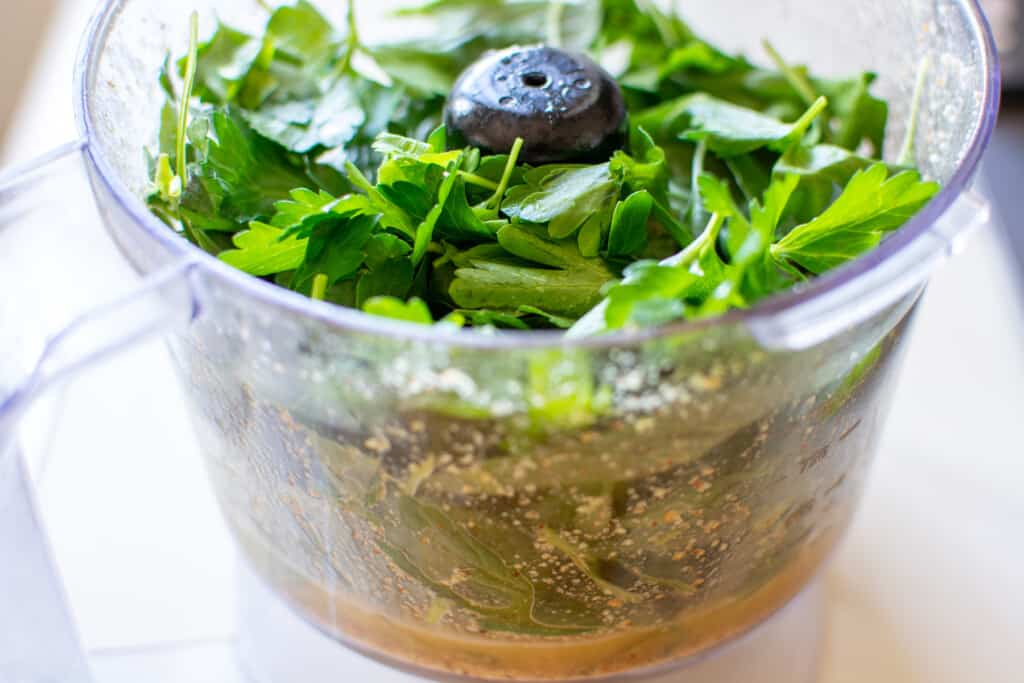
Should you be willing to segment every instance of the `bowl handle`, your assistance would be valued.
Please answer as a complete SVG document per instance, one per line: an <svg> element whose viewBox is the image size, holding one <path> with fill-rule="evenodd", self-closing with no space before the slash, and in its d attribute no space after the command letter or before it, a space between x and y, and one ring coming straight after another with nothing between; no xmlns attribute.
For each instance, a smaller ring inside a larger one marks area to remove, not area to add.
<svg viewBox="0 0 1024 683"><path fill-rule="evenodd" d="M134 345L187 325L200 314L200 288L197 264L186 259L156 272L143 279L134 289L114 300L75 317L60 331L47 341L29 373L13 382L0 373L0 443L11 433L18 419L33 402L52 387L66 381L81 371ZM0 175L0 237L13 224L43 206L54 204L52 177L58 176L65 162L71 160L80 168L85 142L77 141L57 148L22 166ZM0 328L17 329L19 321L2 319L5 310L0 306ZM61 180L59 186L66 187L67 180ZM15 291L12 296L24 295ZM0 261L6 256L0 252Z"/></svg>
<svg viewBox="0 0 1024 683"><path fill-rule="evenodd" d="M52 555L26 461L14 443L17 424L34 402L81 371L115 355L140 342L186 326L200 314L198 269L194 263L185 260L150 275L132 290L113 301L78 316L43 344L28 372L14 372L22 313L62 302L34 302L20 308L12 305L15 299L32 296L31 287L18 277L40 267L60 270L66 265L49 261L47 251L34 245L21 250L17 246L48 231L46 246L60 245L62 236L56 232L74 222L67 219L68 208L60 206L73 186L60 174L69 160L81 170L82 142L75 142L61 147L0 178L0 268L6 300L0 300L0 347L15 346L0 350L0 559L0 681L88 683L91 678L65 595L61 575ZM29 223L21 220L41 208L57 212L44 229L18 230ZM89 258L77 255L78 265ZM85 185L82 176L75 181Z"/></svg>

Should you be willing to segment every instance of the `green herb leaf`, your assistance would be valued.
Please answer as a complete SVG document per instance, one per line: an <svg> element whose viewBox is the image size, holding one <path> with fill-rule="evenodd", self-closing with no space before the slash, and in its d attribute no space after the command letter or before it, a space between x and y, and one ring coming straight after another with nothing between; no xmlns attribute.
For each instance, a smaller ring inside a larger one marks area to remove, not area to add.
<svg viewBox="0 0 1024 683"><path fill-rule="evenodd" d="M313 66L323 64L336 56L337 51L338 37L328 20L308 0L298 0L292 5L284 5L274 11L268 22L266 32L273 40L276 51L287 54L295 63Z"/></svg>
<svg viewBox="0 0 1024 683"><path fill-rule="evenodd" d="M367 198L360 195L349 195L337 198L323 190L316 192L305 189L299 189L292 191L290 200L283 200L275 204L275 213L271 221L272 225L286 230L288 235L296 233L306 237L317 222L343 216L350 216L357 213L372 215L376 212Z"/></svg>
<svg viewBox="0 0 1024 683"><path fill-rule="evenodd" d="M705 142L709 150L723 157L728 157L747 154L763 147L768 147L777 151L784 151L800 143L812 123L827 105L827 99L819 99L802 117L792 124L785 124L769 116L703 95L696 95L689 98L681 110L681 114L689 119L689 128L680 135L685 140Z"/></svg>
<svg viewBox="0 0 1024 683"><path fill-rule="evenodd" d="M907 171L890 177L885 164L878 164L856 174L836 201L822 214L813 220L795 228L772 247L772 254L778 261L795 264L813 274L819 274L856 258L877 245L886 233L901 226L937 193L939 186L931 182L922 182L917 172Z"/></svg>
<svg viewBox="0 0 1024 683"><path fill-rule="evenodd" d="M425 325L432 325L434 320L426 303L416 297L406 302L397 298L384 296L369 299L363 306L364 312L379 316L407 322Z"/></svg>
<svg viewBox="0 0 1024 683"><path fill-rule="evenodd" d="M308 241L294 237L283 239L284 230L254 220L247 229L234 235L234 242L238 249L223 252L218 256L224 262L254 276L266 276L297 269L305 259Z"/></svg>
<svg viewBox="0 0 1024 683"><path fill-rule="evenodd" d="M291 151L303 154L319 148L334 148L351 142L366 120L366 115L356 96L352 83L347 79L339 79L317 98L269 103L257 110L244 112L245 119L258 133L280 144Z"/></svg>
<svg viewBox="0 0 1024 683"><path fill-rule="evenodd" d="M794 148L780 158L774 169L774 173L785 175L793 174L800 176L802 181L813 180L825 181L841 187L846 185L856 172L866 169L879 163L878 161L861 155L839 146L824 144L808 147ZM889 164L888 169L893 173L909 169Z"/></svg>
<svg viewBox="0 0 1024 683"><path fill-rule="evenodd" d="M519 307L517 313L527 316L534 316L543 319L554 328L563 329L568 329L573 326L574 320L569 318L552 314L533 306L524 305Z"/></svg>
<svg viewBox="0 0 1024 683"><path fill-rule="evenodd" d="M623 280L607 289L607 299L581 319L569 333L575 336L589 335L627 327L644 327L660 325L687 316L687 299L702 300L720 284L724 275L724 269L717 255L716 244L727 214L714 213L703 233L683 251L659 263L654 261L638 261L625 269ZM709 206L730 211L734 205L728 195L728 188L708 174L701 177L701 189Z"/></svg>
<svg viewBox="0 0 1024 683"><path fill-rule="evenodd" d="M429 245L433 238L435 229L458 177L456 172L461 162L461 156L449 166L447 174L438 191L436 203L417 228L412 255L412 263L417 266L423 258Z"/></svg>
<svg viewBox="0 0 1024 683"><path fill-rule="evenodd" d="M754 200L762 196L771 183L772 166L770 161L766 161L760 157L764 155L752 154L726 158L725 163L737 185L748 200ZM801 146L793 147L794 151L803 150Z"/></svg>
<svg viewBox="0 0 1024 683"><path fill-rule="evenodd" d="M192 166L192 177L182 201L183 207L192 211L194 216L216 216L243 226L250 221L266 219L274 214L274 204L290 198L293 189L317 186L301 168L295 166L282 148L255 134L239 116L229 111L215 110L209 118L212 126L207 156Z"/></svg>
<svg viewBox="0 0 1024 683"><path fill-rule="evenodd" d="M202 45L194 22L188 57L177 63L186 85L177 94L167 59L158 80L169 101L161 110L159 149L148 154L152 210L196 244L240 269L327 301L430 325L433 311L454 310L442 324L567 329L572 336L709 316L745 306L862 254L907 221L939 187L867 156L867 144L880 154L888 112L885 103L870 94L874 74L824 80L767 48L777 70L761 69L702 40L679 17L646 0L436 0L400 11L388 31L408 36L384 46L365 44L350 2L347 24L338 32L308 0L298 0L272 10L263 35L249 35L221 23ZM594 54L619 79L631 114L629 144L601 165L555 164L535 168L519 163L520 139L508 155L481 156L481 149L451 150L443 119L444 98L458 74L487 50L544 42ZM536 412L549 421L583 425L597 414L595 389L579 386L579 402L558 396ZM548 632L553 612L543 618L517 615L517 630ZM440 597L466 607L473 600L454 591ZM528 595L515 589L504 596L522 608ZM658 571L635 570L637 578L654 581Z"/></svg>
<svg viewBox="0 0 1024 683"><path fill-rule="evenodd" d="M387 296L405 300L412 287L415 273L411 261L407 258L396 258L385 262L369 270L359 278L356 288L356 306L361 307L369 300L375 297Z"/></svg>
<svg viewBox="0 0 1024 683"><path fill-rule="evenodd" d="M475 57L489 49L499 49L518 44L531 44L545 42L547 38L546 18L549 6L548 0L516 0L512 2L495 2L491 0L434 0L421 5L400 10L397 14L398 19L412 19L403 28L404 37L397 45L417 52L453 55L457 64L456 73L469 64ZM584 50L592 44L600 29L601 23L600 5L592 0L561 0L562 11L559 17L558 33L564 38L562 48Z"/></svg>
<svg viewBox="0 0 1024 683"><path fill-rule="evenodd" d="M466 183L461 177L457 177L454 181L443 211L438 221L437 230L439 236L456 245L494 241L495 237L495 230L493 226L484 222L468 203L466 192Z"/></svg>
<svg viewBox="0 0 1024 683"><path fill-rule="evenodd" d="M500 329L510 329L527 330L531 327L522 320L522 315L517 312L510 312L485 309L461 309L456 312L463 316L475 327L492 327Z"/></svg>
<svg viewBox="0 0 1024 683"><path fill-rule="evenodd" d="M198 50L195 94L205 101L226 104L235 100L243 86L263 48L262 41L221 23L209 41L201 45Z"/></svg>
<svg viewBox="0 0 1024 683"><path fill-rule="evenodd" d="M624 258L632 256L644 250L647 244L647 236L648 222L653 206L653 197L646 191L640 191L632 194L626 199L618 203L614 211L608 243L608 256L612 258Z"/></svg>
<svg viewBox="0 0 1024 683"><path fill-rule="evenodd" d="M365 259L364 249L377 223L377 216L357 215L351 217L339 216L316 222L310 231L309 240L305 259L295 274L292 283L292 289L304 291L316 275L326 275L328 288L340 281L354 275L362 265Z"/></svg>
<svg viewBox="0 0 1024 683"><path fill-rule="evenodd" d="M451 90L460 71L458 65L449 55L399 47L386 47L373 50L373 56L379 66L391 78L420 96L425 98L436 97L446 97Z"/></svg>
<svg viewBox="0 0 1024 683"><path fill-rule="evenodd" d="M643 190L648 191L654 199L664 205L668 205L670 176L665 152L642 127L632 127L630 134L630 154L620 151L615 153L610 162L610 170L613 176L620 177L625 186L632 192Z"/></svg>
<svg viewBox="0 0 1024 683"><path fill-rule="evenodd" d="M834 131L829 131L828 136L832 143L844 148L856 151L864 140L870 143L874 155L879 156L884 152L884 141L888 117L888 106L886 102L871 95L869 89L875 78L875 74L865 73L853 79L841 80L812 79L812 83L818 93L828 98L830 113L834 120Z"/></svg>
<svg viewBox="0 0 1024 683"><path fill-rule="evenodd" d="M770 257L769 249L774 240L779 225L798 183L797 176L778 176L766 190L763 202L751 201L749 221L731 201L731 197L718 190L718 195L729 205L720 207L727 220L719 237L728 255L728 266L720 269L721 277L701 306L693 314L696 318L720 314L731 308L742 308L759 299L791 286L794 279L784 273Z"/></svg>
<svg viewBox="0 0 1024 683"><path fill-rule="evenodd" d="M547 224L550 237L561 240L574 234L588 221L593 221L602 226L608 226L620 189L620 183L611 175L608 163L592 166L562 165L544 166L529 170L524 177L524 184L511 188L506 195L501 208L507 216L531 223Z"/></svg>
<svg viewBox="0 0 1024 683"><path fill-rule="evenodd" d="M412 248L402 239L389 233L381 232L372 236L364 247L366 272L360 276L356 288L356 306L361 308L363 303L376 296L390 296L405 300L413 284L414 276L414 269L409 257Z"/></svg>
<svg viewBox="0 0 1024 683"><path fill-rule="evenodd" d="M547 240L536 231L523 226L509 225L498 232L500 248L490 245L465 252L459 259L460 266L449 289L450 296L459 308L478 309L516 310L522 306L531 306L559 316L579 317L601 300L601 288L614 277L601 260L583 258L574 240L555 242Z"/></svg>

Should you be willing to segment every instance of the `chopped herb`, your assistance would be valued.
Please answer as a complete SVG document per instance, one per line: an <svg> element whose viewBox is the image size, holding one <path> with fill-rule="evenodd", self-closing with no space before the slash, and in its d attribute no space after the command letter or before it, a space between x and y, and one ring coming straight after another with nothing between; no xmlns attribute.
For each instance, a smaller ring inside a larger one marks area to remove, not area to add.
<svg viewBox="0 0 1024 683"><path fill-rule="evenodd" d="M271 9L262 35L218 23L202 43L194 19L188 53L177 64L178 85L170 58L158 76L167 101L161 112L160 143L152 158L152 209L196 244L243 271L319 299L401 319L517 329L568 329L573 336L706 317L745 307L861 256L912 217L939 189L908 167L884 164L879 158L889 108L869 92L874 74L822 79L764 43L775 70L759 68L702 40L682 19L643 0L438 0L400 10L393 20L401 38L367 45L352 1L344 25L334 28L309 1L298 0ZM626 144L596 163L522 164L522 137L504 155L461 146L441 122L446 95L460 73L488 50L544 41L589 52L617 78L632 116ZM913 157L914 110L901 162ZM924 63L919 76L919 94L928 70Z"/></svg>

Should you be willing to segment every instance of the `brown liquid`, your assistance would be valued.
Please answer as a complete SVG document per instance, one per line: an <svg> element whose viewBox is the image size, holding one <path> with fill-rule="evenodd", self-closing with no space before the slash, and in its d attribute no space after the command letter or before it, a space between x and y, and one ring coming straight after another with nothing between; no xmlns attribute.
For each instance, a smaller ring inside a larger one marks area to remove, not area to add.
<svg viewBox="0 0 1024 683"><path fill-rule="evenodd" d="M876 362L835 389L805 396L776 382L752 383L742 366L729 377L703 377L704 397L648 415L628 415L536 437L512 422L434 413L417 408L345 431L330 424L301 421L283 409L246 395L245 428L214 444L211 470L228 520L256 572L303 617L332 637L388 664L442 679L537 681L585 680L682 664L753 629L794 598L812 579L849 523L885 412L878 406L891 355L881 346Z"/></svg>
<svg viewBox="0 0 1024 683"><path fill-rule="evenodd" d="M426 478L413 478L417 461L392 475L364 451L325 440L297 425L287 426L292 474L264 495L237 498L224 508L255 571L301 615L332 637L389 664L439 677L524 681L578 680L662 667L704 653L749 631L785 605L809 583L848 524L864 466L866 446L877 430L847 409L824 420L821 405L802 400L789 415L767 418L700 449L701 458L665 463L654 450L630 456L629 433L609 428L597 453L622 452L606 461L552 439L537 445L529 456L538 466L518 474L497 469L520 458L467 459L466 469L432 469ZM632 479L612 490L604 486L617 462L629 462ZM227 468L220 489L238 495L238 469ZM671 441L657 426L645 429L651 446ZM505 481L518 482L511 495L501 489ZM596 483L567 479L594 475ZM454 442L475 442L459 432Z"/></svg>
<svg viewBox="0 0 1024 683"><path fill-rule="evenodd" d="M789 603L810 581L835 547L839 534L834 533L806 545L775 576L749 594L732 596L683 614L659 627L632 627L625 623L613 631L594 635L556 638L510 637L506 634L482 635L457 634L405 619L385 616L351 596L333 594L270 555L250 534L238 533L249 557L257 562L257 569L298 613L333 638L365 654L392 666L433 676L457 675L480 680L561 681L613 675L680 663L744 635Z"/></svg>

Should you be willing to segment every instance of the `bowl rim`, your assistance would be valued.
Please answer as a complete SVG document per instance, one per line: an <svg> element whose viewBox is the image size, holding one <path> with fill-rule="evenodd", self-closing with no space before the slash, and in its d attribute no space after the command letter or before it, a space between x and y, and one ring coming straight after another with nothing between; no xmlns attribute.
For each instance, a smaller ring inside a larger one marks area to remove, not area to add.
<svg viewBox="0 0 1024 683"><path fill-rule="evenodd" d="M291 313L307 316L332 328L411 342L441 342L448 346L498 350L505 349L575 348L600 349L636 346L649 341L688 334L714 327L763 324L824 296L857 285L869 271L901 256L912 256L909 246L930 234L934 226L970 186L992 136L998 116L1001 93L1000 65L993 32L978 0L948 0L962 9L979 45L984 78L978 122L967 149L953 175L936 196L902 228L869 253L802 286L767 298L748 309L734 310L717 317L693 321L678 321L654 328L621 330L594 337L568 337L561 331L536 330L524 331L438 328L397 321L310 298L237 270L182 238L150 212L143 201L133 194L92 140L96 129L89 86L114 18L130 0L100 0L82 37L74 75L74 108L79 131L85 143L85 155L95 173L125 214L150 238L180 260L196 263L205 277L211 277L258 300ZM878 284L868 287L866 294L880 290Z"/></svg>

